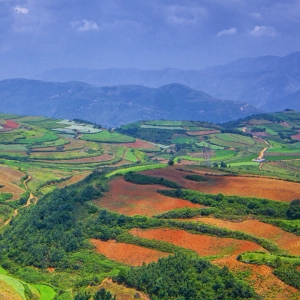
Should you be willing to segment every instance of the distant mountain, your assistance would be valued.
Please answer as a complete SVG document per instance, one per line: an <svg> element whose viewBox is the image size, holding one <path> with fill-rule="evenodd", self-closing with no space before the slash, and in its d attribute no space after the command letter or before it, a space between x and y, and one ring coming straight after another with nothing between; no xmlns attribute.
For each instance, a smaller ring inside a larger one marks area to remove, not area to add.
<svg viewBox="0 0 300 300"><path fill-rule="evenodd" d="M198 71L192 70L167 69L161 70L119 69L106 69L102 70L82 69L56 69L48 71L37 76L37 79L62 82L75 80L89 83L98 86L127 84L134 85L143 85L151 87L157 87L168 84L175 83L183 84L195 89L203 91L219 99L228 99L246 102L257 107L262 107L267 110L272 111L281 109L281 106L276 106L279 101L275 101L300 90L300 52L296 52L284 57L268 56L240 59L228 64ZM296 100L290 108L298 109L300 100Z"/></svg>
<svg viewBox="0 0 300 300"><path fill-rule="evenodd" d="M235 101L219 100L207 94L179 84L173 84L162 86L158 88L150 88L142 86L128 86L98 87L79 82L55 83L22 79L0 80L0 111L10 113L30 115L41 115L58 118L81 118L107 126L115 127L122 124L144 119L175 119L198 120L217 122L222 122L261 112L259 110L245 103Z"/></svg>

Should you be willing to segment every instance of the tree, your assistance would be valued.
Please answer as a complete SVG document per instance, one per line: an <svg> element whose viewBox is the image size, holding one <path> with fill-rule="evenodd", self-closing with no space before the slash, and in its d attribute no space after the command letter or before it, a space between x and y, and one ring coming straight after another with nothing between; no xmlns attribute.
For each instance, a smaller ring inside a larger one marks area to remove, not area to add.
<svg viewBox="0 0 300 300"><path fill-rule="evenodd" d="M168 161L168 165L173 166L174 165L174 161L175 160L171 159Z"/></svg>
<svg viewBox="0 0 300 300"><path fill-rule="evenodd" d="M220 165L221 168L227 168L227 167L226 163L222 161Z"/></svg>
<svg viewBox="0 0 300 300"><path fill-rule="evenodd" d="M286 214L289 219L300 219L300 200L298 199L296 199L291 202L287 211Z"/></svg>
<svg viewBox="0 0 300 300"><path fill-rule="evenodd" d="M99 291L94 294L93 299L94 300L116 300L116 296L114 296L109 292L108 292L103 288L102 287Z"/></svg>
<svg viewBox="0 0 300 300"><path fill-rule="evenodd" d="M88 292L80 292L82 293L78 293L74 298L74 300L89 300L91 296L92 295Z"/></svg>

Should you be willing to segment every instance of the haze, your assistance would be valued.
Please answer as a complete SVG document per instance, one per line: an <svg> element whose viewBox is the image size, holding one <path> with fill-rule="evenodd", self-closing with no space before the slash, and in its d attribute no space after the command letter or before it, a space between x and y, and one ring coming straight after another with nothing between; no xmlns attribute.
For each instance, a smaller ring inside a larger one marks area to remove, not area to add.
<svg viewBox="0 0 300 300"><path fill-rule="evenodd" d="M100 1L48 0L30 0L24 1L0 0L0 24L1 28L0 45L0 79L19 77L32 77L39 73L53 68L66 67L104 69L102 68L128 68L157 69L166 68L199 69L232 61L239 58L266 55L283 56L300 49L299 25L300 19L300 0L284 0L280 1L256 0L249 1L237 0L206 0L202 1L190 0L168 0L164 1L152 0L104 0Z"/></svg>

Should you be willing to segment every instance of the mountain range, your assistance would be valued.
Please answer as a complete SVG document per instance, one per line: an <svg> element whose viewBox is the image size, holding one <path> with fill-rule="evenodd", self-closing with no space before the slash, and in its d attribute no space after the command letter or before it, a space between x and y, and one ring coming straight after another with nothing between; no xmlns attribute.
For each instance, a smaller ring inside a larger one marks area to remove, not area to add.
<svg viewBox="0 0 300 300"><path fill-rule="evenodd" d="M38 75L36 79L55 82L80 81L99 86L130 85L142 85L152 87L159 87L163 85L174 83L179 83L204 92L209 94L216 98L223 99L246 102L256 107L266 111L274 111L288 108L300 110L300 98L297 96L300 92L300 52L296 52L284 57L270 56L265 56L254 58L244 58L225 65L213 67L202 70L186 70L174 69L152 70L128 69L104 69L100 70L64 68L51 70Z"/></svg>
<svg viewBox="0 0 300 300"><path fill-rule="evenodd" d="M223 122L243 117L260 112L260 110L243 102L222 100L180 84L170 84L155 88L134 85L106 87L97 87L86 83L76 82L57 83L23 79L0 80L0 111L10 113L26 115L41 115L50 117L74 119L78 118L88 120L109 127L117 127L123 124L139 120L158 119L175 119L198 120L214 122Z"/></svg>

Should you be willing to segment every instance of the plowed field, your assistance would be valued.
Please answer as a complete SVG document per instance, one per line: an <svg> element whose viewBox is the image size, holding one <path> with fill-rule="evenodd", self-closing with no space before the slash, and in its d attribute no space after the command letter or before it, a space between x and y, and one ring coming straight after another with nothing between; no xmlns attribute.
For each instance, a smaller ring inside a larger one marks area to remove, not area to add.
<svg viewBox="0 0 300 300"><path fill-rule="evenodd" d="M300 256L300 237L282 230L275 226L261 222L257 220L248 220L241 222L233 222L212 218L199 218L194 220L198 220L207 224L215 225L222 228L226 228L232 230L242 231L258 237L261 237L270 240L276 244L282 249L290 252L290 254Z"/></svg>
<svg viewBox="0 0 300 300"><path fill-rule="evenodd" d="M202 207L199 205L193 204L188 201L168 197L161 195L156 192L157 189L163 189L163 187L158 185L140 185L131 183L124 180L123 177L119 177L110 182L110 190L99 200L95 201L96 204L108 209L110 209L126 215L134 215L138 214L150 216L168 211L176 208L189 207Z"/></svg>
<svg viewBox="0 0 300 300"><path fill-rule="evenodd" d="M0 184L4 185L4 187L0 189L1 194L2 193L11 193L13 194L13 198L14 200L19 199L21 194L25 192L23 191L26 191L19 187L21 178L25 175L22 172L2 166L0 166Z"/></svg>
<svg viewBox="0 0 300 300"><path fill-rule="evenodd" d="M19 124L17 122L10 120L6 120L6 124L3 125L4 128L7 128L14 129L19 127Z"/></svg>
<svg viewBox="0 0 300 300"><path fill-rule="evenodd" d="M167 242L186 248L196 251L199 255L203 256L226 255L237 255L243 252L248 251L253 251L257 250L264 251L262 247L252 242L248 241L237 240L230 238L220 238L209 236L197 234L193 234L182 230L177 230L165 228L163 229L151 229L147 230L137 229L133 229L130 231L133 235L144 238Z"/></svg>
<svg viewBox="0 0 300 300"><path fill-rule="evenodd" d="M238 273L249 273L249 277L244 278L245 281L249 283L262 298L266 300L294 300L299 299L300 295L298 291L294 288L286 284L276 277L272 272L272 268L263 265L259 266L257 265L247 264L237 261L235 257L231 256L232 257L226 257L214 260L213 263L219 266L223 266L225 265L231 270Z"/></svg>
<svg viewBox="0 0 300 300"><path fill-rule="evenodd" d="M119 145L121 145L132 148L149 149L155 149L156 147L156 146L148 142L138 139L136 139L136 142L128 143L123 143Z"/></svg>
<svg viewBox="0 0 300 300"><path fill-rule="evenodd" d="M183 177L191 173L176 170L175 167L145 171L143 173L151 176L162 177L176 182L188 189L191 189L206 193L213 194L223 193L225 195L233 195L253 197L264 198L287 202L300 197L300 184L298 183L290 182L262 177L223 176L206 176L208 180L201 182L195 182L186 179Z"/></svg>
<svg viewBox="0 0 300 300"><path fill-rule="evenodd" d="M144 263L148 263L156 261L160 258L168 256L169 254L154 250L134 245L116 242L111 240L107 241L103 241L94 239L91 239L92 244L96 247L96 251L104 255L108 258L128 265L135 266L140 266Z"/></svg>

